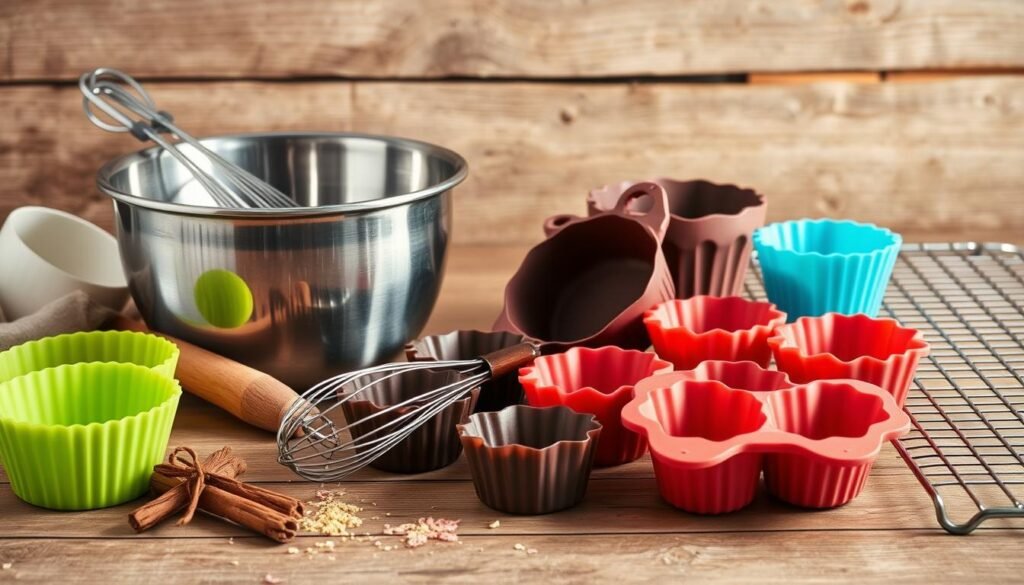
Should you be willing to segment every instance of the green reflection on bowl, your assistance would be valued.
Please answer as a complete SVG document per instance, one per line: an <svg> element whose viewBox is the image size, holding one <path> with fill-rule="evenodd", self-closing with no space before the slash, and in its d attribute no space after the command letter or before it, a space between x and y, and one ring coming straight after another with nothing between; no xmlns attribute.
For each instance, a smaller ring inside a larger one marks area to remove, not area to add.
<svg viewBox="0 0 1024 585"><path fill-rule="evenodd" d="M244 325L251 317L254 305L252 293L243 279L233 272L221 269L213 269L204 273L197 279L194 289L195 302L200 313L208 323L221 328L235 328Z"/></svg>

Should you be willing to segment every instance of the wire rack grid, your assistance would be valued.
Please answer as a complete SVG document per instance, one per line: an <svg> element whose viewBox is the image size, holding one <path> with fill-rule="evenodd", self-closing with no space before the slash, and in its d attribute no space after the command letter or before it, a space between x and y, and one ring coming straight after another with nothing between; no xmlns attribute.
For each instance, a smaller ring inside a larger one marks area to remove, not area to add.
<svg viewBox="0 0 1024 585"><path fill-rule="evenodd" d="M930 356L921 361L905 407L912 419L912 432L893 444L932 499L939 524L951 534L967 534L988 519L1000 517L1024 517L1024 349L1024 252L1008 244L943 243L905 245L897 262L881 313L923 332L932 347ZM753 298L765 298L761 273L755 262L746 282L746 293Z"/></svg>

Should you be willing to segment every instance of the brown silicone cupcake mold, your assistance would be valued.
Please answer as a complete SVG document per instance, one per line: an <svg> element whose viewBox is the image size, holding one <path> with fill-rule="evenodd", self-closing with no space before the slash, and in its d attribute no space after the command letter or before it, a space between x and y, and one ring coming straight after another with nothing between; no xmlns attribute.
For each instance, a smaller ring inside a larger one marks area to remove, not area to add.
<svg viewBox="0 0 1024 585"><path fill-rule="evenodd" d="M765 223L766 201L764 196L752 190L728 184L718 184L703 180L682 181L666 178L651 179L666 190L671 217L663 245L664 253L676 286L676 298L687 298L697 295L730 296L740 294L752 249L752 232ZM613 208L620 194L635 183L623 182L592 190L587 199L588 214L595 215Z"/></svg>
<svg viewBox="0 0 1024 585"><path fill-rule="evenodd" d="M370 382L377 382L356 400L349 400L341 404L344 415L350 425L354 440L367 435L419 407L413 404L379 415L386 407L398 404L427 392L458 381L459 373L452 371L417 370L395 374L381 373L367 374L342 385L338 391L338 399ZM380 470L398 473L420 473L441 468L453 463L461 454L462 446L455 425L466 421L477 399L480 390L476 387L466 397L455 402L434 416L395 446L369 465ZM392 425L366 438L371 440L392 430Z"/></svg>
<svg viewBox="0 0 1024 585"><path fill-rule="evenodd" d="M639 183L623 193L612 211L589 218L575 218L557 222L550 237L532 249L506 287L504 309L493 329L517 332L540 344L543 354L557 353L576 346L599 347L612 344L627 349L645 349L650 344L641 318L646 309L674 296L674 285L660 245L668 220L664 189L653 183ZM634 205L648 208L643 212L626 211Z"/></svg>
<svg viewBox="0 0 1024 585"><path fill-rule="evenodd" d="M468 360L524 342L524 337L520 334L504 331L487 332L474 330L458 330L443 334L424 337L406 345L405 350L408 361ZM473 412L494 411L523 402L523 390L515 371L481 384L479 398Z"/></svg>
<svg viewBox="0 0 1024 585"><path fill-rule="evenodd" d="M537 408L518 404L496 412L485 412L472 415L468 423L458 425L458 432L465 450L476 492L482 502L495 510L515 514L544 514L569 508L581 502L585 494L601 429L593 415L577 413L566 407Z"/></svg>

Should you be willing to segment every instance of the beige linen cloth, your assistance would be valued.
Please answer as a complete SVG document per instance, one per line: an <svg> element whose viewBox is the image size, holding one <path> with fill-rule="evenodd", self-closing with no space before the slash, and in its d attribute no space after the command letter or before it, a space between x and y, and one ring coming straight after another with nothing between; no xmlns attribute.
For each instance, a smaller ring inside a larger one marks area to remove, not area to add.
<svg viewBox="0 0 1024 585"><path fill-rule="evenodd" d="M96 330L116 313L90 300L86 293L78 290L48 304L35 313L8 323L0 309L0 351L25 342L64 333Z"/></svg>

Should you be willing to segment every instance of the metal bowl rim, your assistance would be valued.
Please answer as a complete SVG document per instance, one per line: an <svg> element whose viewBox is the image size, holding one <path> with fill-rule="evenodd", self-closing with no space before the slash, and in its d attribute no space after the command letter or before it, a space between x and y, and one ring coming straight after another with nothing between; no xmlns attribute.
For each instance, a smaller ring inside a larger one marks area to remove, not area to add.
<svg viewBox="0 0 1024 585"><path fill-rule="evenodd" d="M200 138L201 142L231 139L254 139L287 137L296 138L347 138L377 140L391 145L397 145L449 160L455 165L455 172L444 181L418 191L360 202L313 207L299 207L268 209L236 209L178 204L134 195L115 188L109 181L109 177L131 164L154 156L163 147L155 146L115 158L102 166L97 173L97 185L100 190L114 199L126 204L179 215L247 219L261 219L321 216L370 212L387 208L404 205L440 194L453 188L462 182L468 175L468 164L462 156L452 150L427 142L400 137L362 133L338 132L285 132L227 134Z"/></svg>

